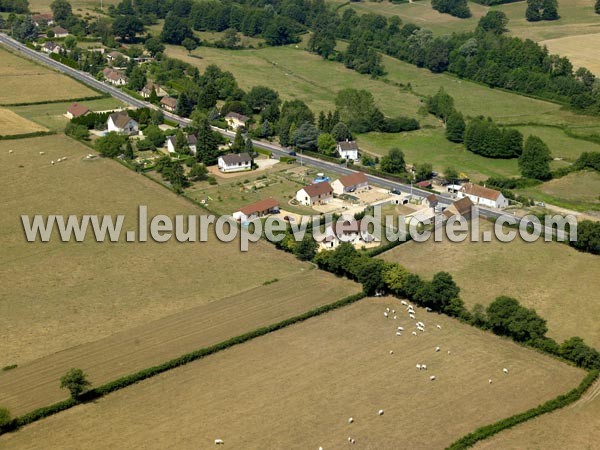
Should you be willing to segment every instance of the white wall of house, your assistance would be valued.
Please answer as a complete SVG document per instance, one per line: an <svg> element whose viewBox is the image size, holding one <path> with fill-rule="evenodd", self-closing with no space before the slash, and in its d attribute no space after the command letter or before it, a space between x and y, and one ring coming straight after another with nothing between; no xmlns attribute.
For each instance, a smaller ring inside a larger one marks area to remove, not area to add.
<svg viewBox="0 0 600 450"><path fill-rule="evenodd" d="M460 198L468 197L474 204L486 207L495 208L499 209L502 208L506 208L508 205L508 201L501 193L496 200L489 199L468 194L463 193L459 193Z"/></svg>
<svg viewBox="0 0 600 450"><path fill-rule="evenodd" d="M220 171L225 173L232 172L251 170L251 162L249 161L235 164L231 165L227 165L223 159L219 156L218 163L218 167Z"/></svg>
<svg viewBox="0 0 600 450"><path fill-rule="evenodd" d="M358 152L358 150L342 150L338 145L338 154L339 154L341 158L349 159L350 160L355 161L359 159Z"/></svg>

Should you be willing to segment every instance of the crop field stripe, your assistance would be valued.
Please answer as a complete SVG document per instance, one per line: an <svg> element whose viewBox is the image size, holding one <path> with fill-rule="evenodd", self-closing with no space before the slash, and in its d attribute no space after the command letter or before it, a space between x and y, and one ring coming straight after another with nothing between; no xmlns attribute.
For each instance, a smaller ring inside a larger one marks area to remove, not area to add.
<svg viewBox="0 0 600 450"><path fill-rule="evenodd" d="M40 408L14 419L7 425L0 428L0 435L18 428L75 406L82 401L86 402L98 399L108 394L170 370L200 359L231 347L284 328L289 326L354 303L366 297L365 293L359 293L290 318L265 327L261 327L252 331L229 339L214 345L188 353L159 365L148 368L105 384L84 393L79 401L72 399L65 400L46 407Z"/></svg>
<svg viewBox="0 0 600 450"><path fill-rule="evenodd" d="M600 371L592 369L582 381L579 386L575 388L566 394L557 397L543 404L524 412L501 420L495 423L480 428L458 440L448 447L447 450L463 450L471 447L476 443L494 435L504 430L525 422L541 415L549 413L565 407L580 399L585 392L591 387L598 377Z"/></svg>

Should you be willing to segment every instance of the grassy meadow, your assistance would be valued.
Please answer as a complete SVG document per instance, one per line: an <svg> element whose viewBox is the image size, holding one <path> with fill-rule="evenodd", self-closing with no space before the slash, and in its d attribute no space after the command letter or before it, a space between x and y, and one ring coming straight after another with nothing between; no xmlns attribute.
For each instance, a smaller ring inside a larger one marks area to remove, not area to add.
<svg viewBox="0 0 600 450"><path fill-rule="evenodd" d="M265 242L256 243L247 253L239 252L239 243L223 244L211 236L207 242L180 244L173 239L167 243L148 242L144 243L95 243L91 237L83 243L59 243L56 231L50 243L26 243L21 225L20 214L125 214L124 230L136 229L138 205L148 205L148 215L202 214L201 210L143 176L135 174L113 161L102 159L85 160L90 149L64 136L57 136L0 142L0 166L5 174L0 182L4 194L1 201L0 234L3 244L0 265L0 366L21 364L67 348L101 339L116 332L253 288L275 278L284 279L301 273L311 267ZM50 161L67 156L68 160L51 166ZM337 299L329 296L323 302L328 303Z"/></svg>
<svg viewBox="0 0 600 450"><path fill-rule="evenodd" d="M97 92L66 76L21 57L15 55L3 49L0 49L0 59L2 63L0 70L0 84L3 88L0 92L0 105L6 105L20 103L31 103L44 101L65 100L76 98L99 96Z"/></svg>
<svg viewBox="0 0 600 450"><path fill-rule="evenodd" d="M389 298L371 298L239 345L122 390L92 403L85 404L0 437L0 445L7 449L31 447L43 441L45 448L87 448L100 441L107 447L158 449L168 447L183 449L212 448L216 438L224 440L226 448L342 448L348 445L348 436L356 440L356 448L391 450L399 447L399 442L411 442L411 448L443 448L473 429L535 406L575 387L584 376L584 372L541 354L443 316L417 309L416 314L428 329L417 337L404 333L402 337L395 336L396 326L414 327L406 312L395 321L382 317L385 307L400 308L400 300ZM428 371L418 371L414 364L427 364ZM509 376L502 373L504 366L510 369ZM435 346L441 346L442 352L435 353Z"/></svg>
<svg viewBox="0 0 600 450"><path fill-rule="evenodd" d="M27 119L5 108L0 108L0 136L16 135L42 131L47 131L46 128Z"/></svg>
<svg viewBox="0 0 600 450"><path fill-rule="evenodd" d="M428 241L424 243L409 242L383 254L383 259L400 263L410 270L428 278L438 271L448 271L461 289L461 296L469 308L478 303L485 306L501 295L511 296L519 300L524 306L535 309L548 323L548 335L559 341L578 335L595 347L600 347L600 332L596 319L600 313L600 304L594 300L594 292L600 291L600 261L596 255L578 252L566 244L540 241L529 243L517 239L510 243L492 242L472 242L467 238L462 243ZM493 229L490 223L481 220L481 231Z"/></svg>

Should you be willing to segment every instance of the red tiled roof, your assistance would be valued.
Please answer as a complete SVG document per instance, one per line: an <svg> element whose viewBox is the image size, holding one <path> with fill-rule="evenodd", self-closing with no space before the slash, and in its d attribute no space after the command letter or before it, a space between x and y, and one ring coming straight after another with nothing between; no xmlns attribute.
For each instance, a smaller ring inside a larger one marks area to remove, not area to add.
<svg viewBox="0 0 600 450"><path fill-rule="evenodd" d="M79 117L84 115L91 111L86 107L75 102L70 105L67 110L74 118Z"/></svg>
<svg viewBox="0 0 600 450"><path fill-rule="evenodd" d="M241 212L247 216L251 215L255 213L261 213L279 207L279 202L275 199L271 198L267 198L240 208L240 212Z"/></svg>
<svg viewBox="0 0 600 450"><path fill-rule="evenodd" d="M482 186L480 186L472 183L468 183L462 186L462 191L466 194L475 196L481 198L492 200L496 201L502 192Z"/></svg>
<svg viewBox="0 0 600 450"><path fill-rule="evenodd" d="M322 182L321 183L317 183L309 185L304 188L305 191L311 198L326 194L332 194L333 190L329 182Z"/></svg>
<svg viewBox="0 0 600 450"><path fill-rule="evenodd" d="M365 173L361 172L357 172L352 174L344 176L339 178L339 182L340 181L344 187L349 187L358 185L364 183L368 183L367 177L366 177Z"/></svg>

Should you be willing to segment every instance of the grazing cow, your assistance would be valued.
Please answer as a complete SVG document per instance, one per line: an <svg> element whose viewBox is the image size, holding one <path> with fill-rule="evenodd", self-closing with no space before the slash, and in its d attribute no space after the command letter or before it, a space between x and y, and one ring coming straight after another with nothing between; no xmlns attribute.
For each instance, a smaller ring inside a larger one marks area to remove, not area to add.
<svg viewBox="0 0 600 450"><path fill-rule="evenodd" d="M435 352L439 352L440 351L440 347L439 346L435 348Z"/></svg>
<svg viewBox="0 0 600 450"><path fill-rule="evenodd" d="M430 381L432 381L436 380L436 376L432 376L434 375L430 376Z"/></svg>
<svg viewBox="0 0 600 450"><path fill-rule="evenodd" d="M503 372L506 374L510 373L508 372L510 371L506 368L503 368Z"/></svg>
<svg viewBox="0 0 600 450"><path fill-rule="evenodd" d="M215 439L214 443L216 444L214 445L224 445L224 441L221 439Z"/></svg>

